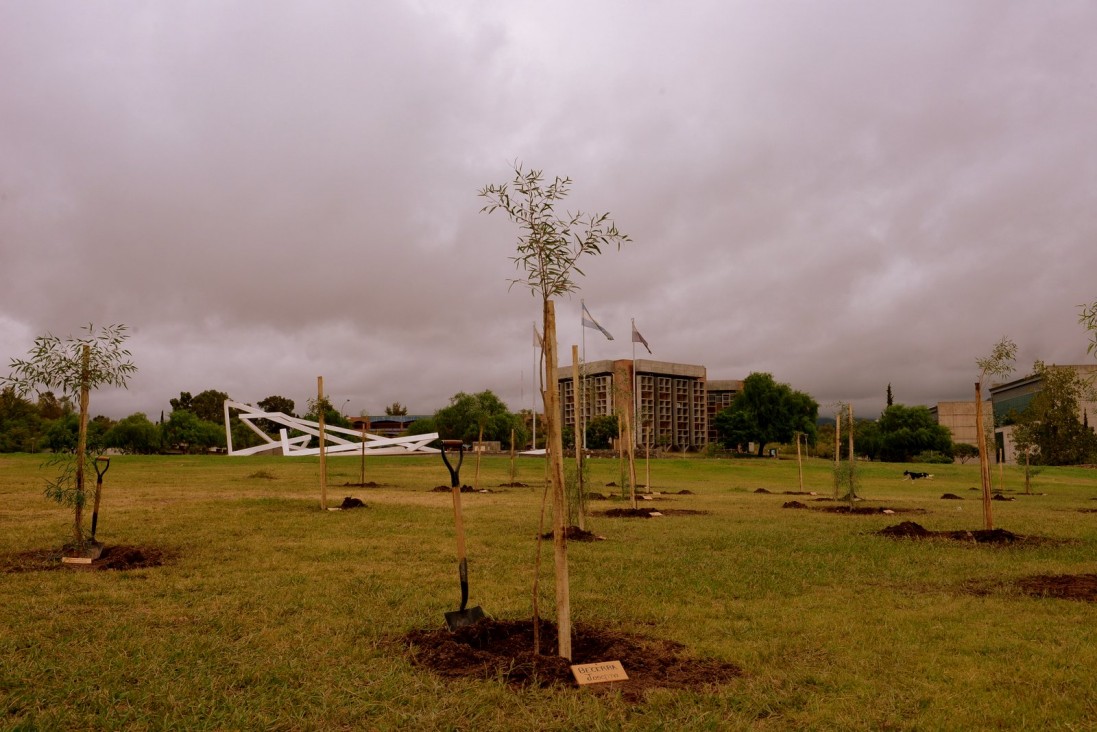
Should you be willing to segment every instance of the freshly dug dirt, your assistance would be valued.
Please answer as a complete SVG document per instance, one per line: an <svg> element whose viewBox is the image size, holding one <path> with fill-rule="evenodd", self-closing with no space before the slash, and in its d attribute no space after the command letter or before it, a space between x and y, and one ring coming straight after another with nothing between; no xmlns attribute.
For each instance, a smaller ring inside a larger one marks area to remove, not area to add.
<svg viewBox="0 0 1097 732"><path fill-rule="evenodd" d="M346 496L340 506L341 509L346 510L358 508L367 508L366 504L360 499L354 497Z"/></svg>
<svg viewBox="0 0 1097 732"><path fill-rule="evenodd" d="M375 488L382 487L386 484L382 484L371 481L368 481L363 483L359 482L345 482L343 486L348 487L371 488Z"/></svg>
<svg viewBox="0 0 1097 732"><path fill-rule="evenodd" d="M886 528L876 532L878 535L899 538L927 539L932 538L980 543L1004 544L1021 542L1029 539L1003 529L962 531L930 531L914 522L903 522L897 525Z"/></svg>
<svg viewBox="0 0 1097 732"><path fill-rule="evenodd" d="M472 487L467 485L463 485L459 488L461 493L489 493L494 492L487 488L475 489ZM433 492L448 493L452 492L452 487L449 486L440 485L430 490Z"/></svg>
<svg viewBox="0 0 1097 732"><path fill-rule="evenodd" d="M640 508L614 508L598 513L597 515L609 518L651 518L653 513L657 512L661 513L663 512L653 508L648 509Z"/></svg>
<svg viewBox="0 0 1097 732"><path fill-rule="evenodd" d="M952 493L946 493L941 496L941 500L963 500L962 497Z"/></svg>
<svg viewBox="0 0 1097 732"><path fill-rule="evenodd" d="M519 481L513 481L515 482L504 483L500 484L500 487L509 487L513 488L524 487L531 487L527 484Z"/></svg>
<svg viewBox="0 0 1097 732"><path fill-rule="evenodd" d="M1008 497L1000 493L996 493L992 495L992 500L1001 501L1012 501L1016 500L1015 497Z"/></svg>
<svg viewBox="0 0 1097 732"><path fill-rule="evenodd" d="M452 633L445 629L412 631L402 638L414 665L429 669L446 678L502 679L513 686L548 687L552 686L577 687L568 661L556 655L557 637L555 624L545 620L540 623L540 656L533 653L533 624L531 620L511 621L486 619ZM626 681L584 687L594 693L617 689L628 701L639 702L650 689L693 689L725 684L743 675L742 669L734 664L714 659L699 659L688 656L685 647L675 642L577 624L573 627L571 663L590 663L602 661L620 661L628 677Z"/></svg>
<svg viewBox="0 0 1097 732"><path fill-rule="evenodd" d="M925 509L898 509L886 507L858 506L840 505L810 506L799 501L793 500L783 504L783 508L811 509L822 512L840 514L865 515L911 513L926 513Z"/></svg>
<svg viewBox="0 0 1097 732"><path fill-rule="evenodd" d="M565 540L572 541L589 542L605 540L605 537L596 535L591 532L581 529L577 526L571 525L564 528ZM553 537L553 531L543 533L541 538L551 540Z"/></svg>
<svg viewBox="0 0 1097 732"><path fill-rule="evenodd" d="M40 549L14 553L0 556L0 573L14 573L57 570L62 569L99 570L126 570L160 566L166 562L167 552L161 548L120 545L105 547L99 559L89 565L62 564L61 560L62 552L58 550Z"/></svg>

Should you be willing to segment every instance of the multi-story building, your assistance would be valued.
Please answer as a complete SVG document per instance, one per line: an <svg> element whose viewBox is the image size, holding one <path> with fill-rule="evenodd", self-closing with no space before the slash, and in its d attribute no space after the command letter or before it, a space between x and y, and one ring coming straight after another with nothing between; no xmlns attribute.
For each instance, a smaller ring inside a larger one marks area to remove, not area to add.
<svg viewBox="0 0 1097 732"><path fill-rule="evenodd" d="M596 416L628 413L637 443L644 444L650 440L651 444L682 450L698 449L709 441L706 372L703 366L639 359L634 360L594 361L582 366L577 401L572 365L561 365L558 374L563 424L574 428L579 413L584 424Z"/></svg>
<svg viewBox="0 0 1097 732"><path fill-rule="evenodd" d="M743 380L708 380L706 386L706 397L708 424L708 442L714 444L719 442L715 426L715 415L730 406L736 396L743 390Z"/></svg>
<svg viewBox="0 0 1097 732"><path fill-rule="evenodd" d="M1024 377L989 387L990 399L993 406L994 422L998 426L995 431L999 449L1007 463L1016 461L1016 453L1013 443L1011 426L1000 426L1004 418L1011 412L1020 412L1024 410L1035 395L1043 390L1043 378L1037 374L1031 374ZM1093 383L1097 378L1097 365L1086 364L1082 365L1052 365L1051 368L1071 369L1084 379ZM1078 404L1078 419L1094 426L1093 416L1097 416L1097 401L1083 401Z"/></svg>

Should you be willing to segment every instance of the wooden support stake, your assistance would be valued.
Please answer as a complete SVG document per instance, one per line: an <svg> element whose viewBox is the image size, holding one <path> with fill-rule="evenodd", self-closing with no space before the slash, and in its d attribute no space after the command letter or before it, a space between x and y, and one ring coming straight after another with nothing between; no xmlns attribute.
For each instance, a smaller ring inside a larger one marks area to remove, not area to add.
<svg viewBox="0 0 1097 732"><path fill-rule="evenodd" d="M317 402L319 451L321 498L321 510L327 510L327 473L326 469L325 434L325 417L323 383L323 376L317 376L318 399Z"/></svg>
<svg viewBox="0 0 1097 732"><path fill-rule="evenodd" d="M559 406L558 357L554 301L544 300L544 326L546 383L545 388L545 427L551 483L553 511L553 534L555 581L555 595L558 637L558 655L569 660L572 658L570 597L566 540L564 525L566 511L561 430L561 414Z"/></svg>
<svg viewBox="0 0 1097 732"><path fill-rule="evenodd" d="M580 529L585 531L585 520L583 506L584 501L583 466L582 446L586 441L580 437L579 431L581 427L581 422L578 417L578 402L576 402L575 452L576 468L576 506L577 522ZM579 345L572 345L572 354L573 391L575 395L579 395L580 383L579 352Z"/></svg>

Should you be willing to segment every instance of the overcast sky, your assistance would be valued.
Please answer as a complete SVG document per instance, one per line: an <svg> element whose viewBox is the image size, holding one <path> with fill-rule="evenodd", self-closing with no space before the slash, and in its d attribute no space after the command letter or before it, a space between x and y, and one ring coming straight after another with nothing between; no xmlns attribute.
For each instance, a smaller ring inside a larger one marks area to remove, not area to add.
<svg viewBox="0 0 1097 732"><path fill-rule="evenodd" d="M739 379L759 370L814 396L826 414L842 399L866 417L881 411L889 382L898 403L924 404L971 397L976 364L1004 334L1018 343L1021 373L1037 358L1056 363L1090 363L1077 306L1097 299L1097 6L1094 2L701 0L289 2L254 1L70 2L0 0L0 366L26 354L37 334L77 334L82 324L125 323L137 372L127 391L108 389L93 396L92 411L118 417L142 410L155 420L179 391L221 390L244 402L281 394L304 406L321 374L332 402L349 414L378 413L393 400L430 414L458 391L494 390L514 410L532 405L532 324L540 315L538 299L510 284L517 227L500 214L481 214L480 187L510 180L514 161L575 180L569 208L609 213L634 242L585 262L580 294L557 303L561 352L582 341L579 296L615 341L586 330L587 359L629 358L631 317L660 360L704 365L710 379Z"/></svg>

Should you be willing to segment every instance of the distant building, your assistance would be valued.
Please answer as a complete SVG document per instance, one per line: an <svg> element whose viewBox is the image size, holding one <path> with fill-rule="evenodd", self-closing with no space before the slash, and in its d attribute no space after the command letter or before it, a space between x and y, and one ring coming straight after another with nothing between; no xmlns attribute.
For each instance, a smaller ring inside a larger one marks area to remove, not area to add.
<svg viewBox="0 0 1097 732"><path fill-rule="evenodd" d="M1016 462L1016 451L1012 441L1012 426L1000 426L1010 412L1020 413L1025 410L1032 399L1043 387L1043 380L1039 375L1031 374L1024 377L990 387L989 391L993 409L998 450L1004 454L1004 461L1008 463ZM1097 415L1097 401L1081 401L1078 406L1078 419L1089 424L1092 430L1095 426L1094 419ZM1073 369L1080 377L1093 383L1097 378L1097 365L1085 364L1081 365L1050 365L1051 368Z"/></svg>
<svg viewBox="0 0 1097 732"><path fill-rule="evenodd" d="M359 416L349 418L353 429L360 430L364 428L368 433L389 437L395 437L403 435L411 423L421 419L428 419L430 415L401 415L397 416L384 415L375 417Z"/></svg>
<svg viewBox="0 0 1097 732"><path fill-rule="evenodd" d="M709 442L708 403L706 393L706 370L703 366L642 359L593 361L583 365L578 401L575 394L572 364L560 365L558 376L563 425L575 427L577 414L581 411L584 424L596 416L613 415L628 410L637 444L644 444L649 438L653 445L682 450L698 450Z"/></svg>
<svg viewBox="0 0 1097 732"><path fill-rule="evenodd" d="M936 406L929 408L930 412L936 417L937 423L949 429L954 444L965 443L977 446L979 442L974 399L965 401L954 401L938 402ZM992 403L988 400L983 402L982 407L984 423L988 429L994 424L994 415Z"/></svg>
<svg viewBox="0 0 1097 732"><path fill-rule="evenodd" d="M711 380L706 382L706 407L708 422L708 442L714 444L719 442L715 426L715 415L730 406L735 397L742 391L744 383L742 380Z"/></svg>

